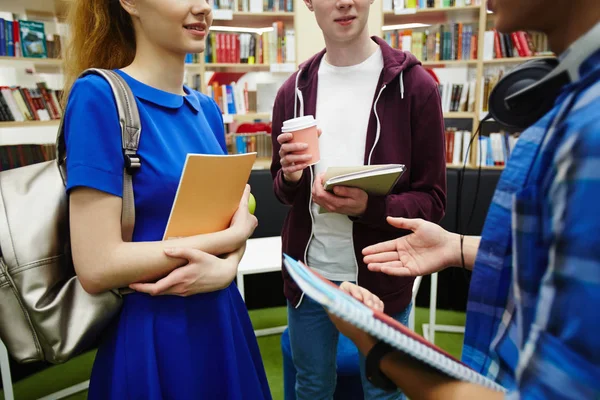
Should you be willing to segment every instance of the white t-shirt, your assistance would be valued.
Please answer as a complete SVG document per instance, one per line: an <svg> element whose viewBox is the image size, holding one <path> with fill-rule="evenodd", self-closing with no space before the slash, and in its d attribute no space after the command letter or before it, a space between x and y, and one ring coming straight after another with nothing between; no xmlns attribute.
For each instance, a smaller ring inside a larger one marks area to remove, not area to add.
<svg viewBox="0 0 600 400"><path fill-rule="evenodd" d="M367 130L376 88L383 66L382 50L378 47L372 55L360 64L344 67L331 66L323 56L318 73L318 86L316 112L316 118L323 134L319 137L320 160L315 166L316 175L325 172L329 166L356 166L364 164L364 158ZM338 281L347 280L356 281L357 268L352 237L352 222L347 215L332 213L318 214L319 206L312 202L312 212L314 220L313 229L313 237L310 243L308 253L308 264L327 279Z"/></svg>

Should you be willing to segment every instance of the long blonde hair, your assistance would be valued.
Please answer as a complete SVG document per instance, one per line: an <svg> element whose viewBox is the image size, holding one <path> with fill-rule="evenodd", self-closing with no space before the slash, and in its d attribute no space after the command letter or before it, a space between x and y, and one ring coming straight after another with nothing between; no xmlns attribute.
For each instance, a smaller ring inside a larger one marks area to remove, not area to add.
<svg viewBox="0 0 600 400"><path fill-rule="evenodd" d="M131 16L123 9L118 0L73 0L68 11L67 21L70 31L70 37L65 53L64 65L65 81L64 92L61 102L65 110L70 90L75 80L85 69L92 68L112 69L125 67L133 61L136 49L135 36Z"/></svg>

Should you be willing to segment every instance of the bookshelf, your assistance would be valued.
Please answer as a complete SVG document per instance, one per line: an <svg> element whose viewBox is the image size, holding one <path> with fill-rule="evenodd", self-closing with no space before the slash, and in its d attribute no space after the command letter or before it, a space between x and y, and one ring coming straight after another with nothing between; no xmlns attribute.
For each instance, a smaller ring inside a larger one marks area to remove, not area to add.
<svg viewBox="0 0 600 400"><path fill-rule="evenodd" d="M417 0L383 0L381 16L381 36L387 40L398 32L394 43L398 44L397 48L402 47L404 35L410 35L414 32L437 32L440 26L450 27L450 35L455 38L454 30L459 24L462 34L465 26L472 26L473 36L477 37L476 45L456 57L447 57L437 54L434 58L446 58L441 60L435 59L422 61L422 65L427 68L443 69L447 71L467 70L468 82L474 82L474 92L468 91L469 100L474 99L472 106L466 111L444 112L444 119L451 119L454 125L457 120L464 130L465 123L470 125L472 134L476 131L487 111L484 111L485 99L491 89L487 88L490 73L500 74L524 62L553 56L542 46L536 48L540 53L527 56L518 52L518 45L509 37L506 47L511 47L510 52L516 57L507 57L508 51L501 58L497 58L497 43L493 41L491 52L493 56L490 60L489 38L485 38L485 32L492 31L494 15L487 11L487 2L483 0L454 0L456 6L439 7L440 4L451 4L446 0L434 0L438 7L426 8L408 8L403 6L430 2ZM422 60L425 53L430 56L427 40L428 36L424 34L424 42L414 47L414 35L409 50ZM467 168L477 168L478 147L475 141L467 162ZM482 166L482 169L503 169L503 166ZM532 50L532 41L530 37L525 44L528 50ZM462 163L458 165L449 163L448 168L462 168ZM486 124L481 127L481 134L486 135ZM505 46L500 37L500 46ZM474 4L464 5L470 2ZM420 40L421 36L415 36ZM459 120L463 120L462 125Z"/></svg>
<svg viewBox="0 0 600 400"><path fill-rule="evenodd" d="M268 26L274 21L283 21L287 23L293 23L295 12L275 11L253 12L249 12L225 10L212 10L216 17L213 22L213 25L224 26L229 26L249 28L262 28ZM219 18L220 11L224 18Z"/></svg>
<svg viewBox="0 0 600 400"><path fill-rule="evenodd" d="M0 121L0 129L5 128L37 127L50 126L54 126L58 127L61 121L58 120L51 120L47 121Z"/></svg>
<svg viewBox="0 0 600 400"><path fill-rule="evenodd" d="M36 66L54 67L54 68L58 69L62 68L62 59L41 58L25 57L20 57L0 56L0 66L6 66L28 64L32 64Z"/></svg>

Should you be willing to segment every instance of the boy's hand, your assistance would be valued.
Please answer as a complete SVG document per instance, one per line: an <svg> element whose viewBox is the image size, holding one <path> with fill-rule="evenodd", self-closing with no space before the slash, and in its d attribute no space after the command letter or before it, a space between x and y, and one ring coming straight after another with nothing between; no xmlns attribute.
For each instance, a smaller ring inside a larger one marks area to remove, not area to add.
<svg viewBox="0 0 600 400"><path fill-rule="evenodd" d="M362 215L366 211L368 200L368 194L364 191L358 188L344 187L339 186L334 188L333 194L324 190L323 185L323 174L319 174L315 179L313 186L312 193L313 201L327 210L331 212L357 217Z"/></svg>
<svg viewBox="0 0 600 400"><path fill-rule="evenodd" d="M376 344L377 340L367 333L351 324L328 312L330 318L340 333L344 335L354 342L358 349L365 354ZM382 301L375 295L363 288L349 282L343 282L340 286L341 290L351 295L368 306L379 311L383 311L384 305Z"/></svg>

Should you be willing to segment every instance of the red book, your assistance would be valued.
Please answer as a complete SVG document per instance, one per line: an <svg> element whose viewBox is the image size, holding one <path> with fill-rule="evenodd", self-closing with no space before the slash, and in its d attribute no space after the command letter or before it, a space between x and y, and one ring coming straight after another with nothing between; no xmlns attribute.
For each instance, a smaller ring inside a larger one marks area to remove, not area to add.
<svg viewBox="0 0 600 400"><path fill-rule="evenodd" d="M382 312L372 309L342 290L337 286L304 264L284 254L284 263L285 267L294 281L306 295L323 306L327 311L381 341L385 342L400 352L436 369L443 374L458 380L470 382L501 392L507 392L504 388L492 380L480 374L442 349L429 342L419 335Z"/></svg>

